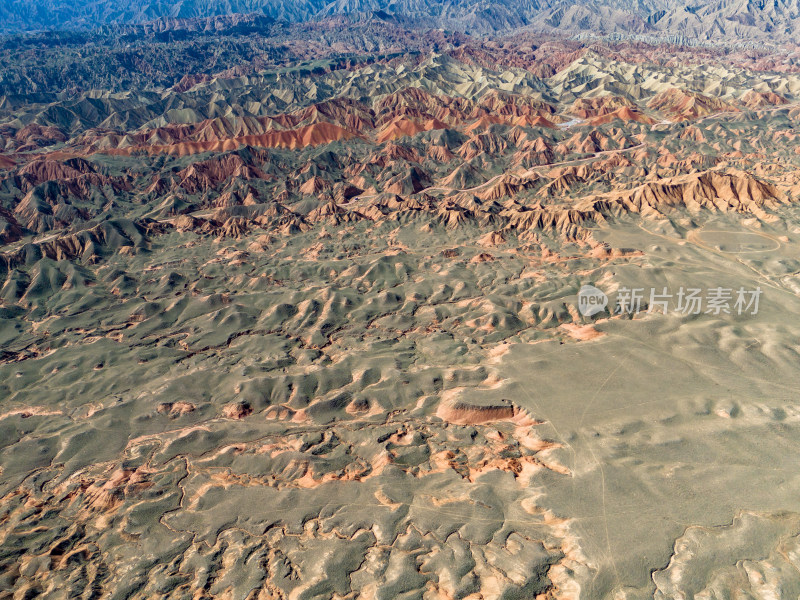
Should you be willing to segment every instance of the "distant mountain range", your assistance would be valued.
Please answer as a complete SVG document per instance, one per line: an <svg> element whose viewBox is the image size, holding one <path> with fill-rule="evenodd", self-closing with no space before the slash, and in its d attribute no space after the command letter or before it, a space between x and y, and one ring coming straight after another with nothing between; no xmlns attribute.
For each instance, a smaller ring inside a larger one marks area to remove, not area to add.
<svg viewBox="0 0 800 600"><path fill-rule="evenodd" d="M521 28L578 35L583 33L640 38L652 37L684 42L748 41L757 42L794 41L800 21L800 0L722 0L679 2L668 0L602 0L595 2L563 0L333 0L154 0L139 2L116 0L4 0L0 5L0 32L11 33L51 29L93 29L99 26L138 23L162 19L189 19L241 13L256 13L277 21L297 23L346 14L357 18L393 21L407 27L439 28L476 34L504 32Z"/></svg>

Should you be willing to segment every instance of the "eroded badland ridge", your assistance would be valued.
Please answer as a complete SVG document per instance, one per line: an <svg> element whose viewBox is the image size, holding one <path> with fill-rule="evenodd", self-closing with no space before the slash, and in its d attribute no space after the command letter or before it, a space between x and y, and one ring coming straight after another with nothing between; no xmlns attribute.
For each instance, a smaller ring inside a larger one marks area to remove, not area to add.
<svg viewBox="0 0 800 600"><path fill-rule="evenodd" d="M302 11L331 18L277 26L269 15L156 21L93 32L3 38L0 122L0 598L464 599L797 597L800 581L799 365L800 261L800 68L793 46L719 48L588 42L526 31L480 39L452 31L414 29L387 16L354 18L309 1ZM648 293L689 289L761 290L758 310L677 311L654 306ZM589 283L618 298L624 289L647 289L639 312L581 314L577 293ZM658 17L641 30L708 28L710 9L678 12L654 5ZM766 18L793 28L792 11L760 8L755 21L721 4L729 28L744 38ZM579 8L552 5L547 20L583 22Z"/></svg>
<svg viewBox="0 0 800 600"><path fill-rule="evenodd" d="M275 24L317 23L326 19L343 17L360 23L377 21L412 29L438 29L467 33L501 33L524 28L540 33L558 32L573 35L608 35L676 42L717 44L733 40L748 44L795 42L800 8L797 0L736 0L692 0L680 3L669 0L600 0L591 3L573 0L500 0L490 3L473 0L446 2L442 0L361 0L357 2L322 0L188 0L177 2L102 0L77 4L63 0L8 0L0 6L0 32L9 33L49 30L90 30L96 27L136 26L144 23L147 29L164 32L177 23L179 28L193 31L223 28L232 23L248 33Z"/></svg>

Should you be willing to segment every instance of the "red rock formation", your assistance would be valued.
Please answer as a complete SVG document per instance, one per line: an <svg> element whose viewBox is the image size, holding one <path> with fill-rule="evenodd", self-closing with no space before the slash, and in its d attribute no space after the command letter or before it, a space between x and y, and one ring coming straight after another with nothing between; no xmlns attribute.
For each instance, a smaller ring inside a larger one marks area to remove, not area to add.
<svg viewBox="0 0 800 600"><path fill-rule="evenodd" d="M614 111L589 119L589 125L596 126L609 123L615 120L619 120L625 122L633 121L646 124L654 124L655 120L641 113L634 109L627 107L623 107Z"/></svg>
<svg viewBox="0 0 800 600"><path fill-rule="evenodd" d="M571 114L584 119L588 119L606 115L617 111L622 108L635 109L635 105L629 100L621 96L606 95L592 98L577 98L568 111Z"/></svg>
<svg viewBox="0 0 800 600"><path fill-rule="evenodd" d="M754 110L766 107L767 106L777 106L789 103L787 99L773 92L757 92L753 90L748 90L739 100L748 108Z"/></svg>
<svg viewBox="0 0 800 600"><path fill-rule="evenodd" d="M686 91L676 88L671 88L656 95L647 104L648 108L659 112L672 119L677 121L697 118L720 112L737 112L738 108L724 101L695 92Z"/></svg>
<svg viewBox="0 0 800 600"><path fill-rule="evenodd" d="M270 178L259 169L246 163L242 157L236 154L228 154L220 157L216 157L189 165L178 173L181 188L191 194L214 189L221 184L233 178L238 178L246 180L253 179L268 179Z"/></svg>
<svg viewBox="0 0 800 600"><path fill-rule="evenodd" d="M752 213L761 216L765 216L764 209L782 203L784 198L777 188L746 173L728 173L717 171L705 171L644 184L631 190L611 193L592 202L592 208L606 214L612 214L620 209L629 212L643 214L662 214L666 211L677 208L685 208L695 212L703 209L728 212Z"/></svg>

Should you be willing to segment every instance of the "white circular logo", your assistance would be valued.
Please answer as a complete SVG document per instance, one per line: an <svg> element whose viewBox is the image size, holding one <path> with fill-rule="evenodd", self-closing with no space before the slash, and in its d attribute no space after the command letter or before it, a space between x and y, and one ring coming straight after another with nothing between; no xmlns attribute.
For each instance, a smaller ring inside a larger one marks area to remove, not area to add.
<svg viewBox="0 0 800 600"><path fill-rule="evenodd" d="M603 311L606 307L608 303L608 297L603 291L591 285L583 285L578 294L578 307L579 311L583 316L590 317Z"/></svg>

